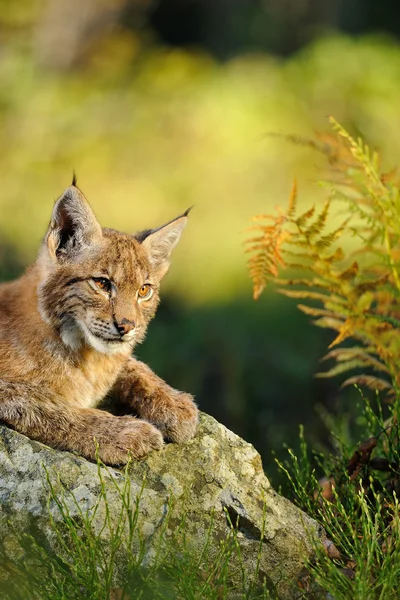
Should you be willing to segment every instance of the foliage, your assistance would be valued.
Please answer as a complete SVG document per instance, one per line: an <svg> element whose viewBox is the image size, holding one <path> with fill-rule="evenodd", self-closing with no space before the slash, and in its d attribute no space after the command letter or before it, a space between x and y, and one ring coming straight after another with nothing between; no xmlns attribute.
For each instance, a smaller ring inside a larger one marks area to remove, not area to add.
<svg viewBox="0 0 400 600"><path fill-rule="evenodd" d="M367 37L355 40L344 36L326 36L292 57L278 62L266 54L241 56L220 64L202 53L154 46L137 56L134 38L99 40L79 66L70 71L47 70L41 61L34 25L17 40L11 33L0 59L0 144L7 150L0 154L2 189L0 197L0 240L6 236L21 253L24 264L34 259L49 219L54 199L70 182L73 169L78 173L78 181L103 224L129 231L155 226L194 205L190 223L174 255L172 267L164 284L191 303L222 303L242 294L246 283L243 255L237 240L248 216L271 208L286 184L287 172L298 172L301 189L308 195L318 195L309 184L314 168L309 154L283 144L279 139L265 135L271 131L295 131L305 135L322 126L328 111L379 146L387 157L399 155L400 103L400 47L393 42ZM45 7L42 1L8 2L0 11L7 19L28 5Z"/></svg>
<svg viewBox="0 0 400 600"><path fill-rule="evenodd" d="M321 523L328 535L324 547L316 546L317 560L309 565L310 580L315 581L336 600L397 600L400 577L400 508L398 499L400 494L399 411L400 405L397 399L391 406L391 424L389 428L383 416L380 403L376 412L365 399L359 423L366 438L364 442L353 444L352 449L335 436L336 452L327 456L315 452L310 453L301 429L301 451L298 457L289 449L289 459L278 465L286 475L291 487L294 502ZM304 586L304 598L308 598L307 585ZM323 473L324 477L318 480L317 472Z"/></svg>
<svg viewBox="0 0 400 600"><path fill-rule="evenodd" d="M174 500L172 496L163 520L157 541L145 539L140 530L138 519L143 488L136 497L132 496L128 464L124 477L117 480L109 470L98 461L99 493L95 506L87 511L71 492L60 493L59 488L47 475L50 490L49 501L56 509L51 521L51 532L57 541L56 552L50 549L43 537L33 533L17 537L13 545L14 551L19 546L23 551L21 557L10 560L8 546L0 543L0 562L2 572L9 574L7 579L0 578L0 596L2 600L79 600L83 598L87 600L223 600L234 596L240 600L272 600L272 594L261 580L258 563L253 573L247 573L242 565L239 585L232 585L233 568L230 560L235 553L240 563L241 553L237 539L238 529L233 522L226 537L221 539L217 552L210 552L210 538L213 528L212 518L201 552L195 555L188 545L185 534L185 518L179 523L172 523L170 518ZM112 511L105 487L103 469L107 471L121 501L121 510L116 521L110 516ZM262 547L262 533L260 543L260 552ZM104 539L99 535L107 533Z"/></svg>
<svg viewBox="0 0 400 600"><path fill-rule="evenodd" d="M321 184L329 191L329 198L319 210L312 206L299 214L297 203L297 185L293 185L287 211L278 210L276 215L259 215L253 228L257 234L246 241L249 254L248 266L254 287L254 297L258 298L269 281L276 280L280 285L282 294L306 302L298 305L300 310L313 317L316 326L336 330L336 335L324 360L334 359L337 365L319 376L328 377L359 369L363 372L347 378L343 385L358 384L386 392L393 397L400 387L400 338L398 334L400 323L399 297L400 293L400 181L395 170L389 173L383 172L378 158L361 139L355 140L331 117L335 134L322 136L315 142L294 138L295 142L312 146L327 158L329 166L329 178ZM333 205L341 204L346 214L335 227L329 227ZM303 270L307 277L282 279L278 275L282 269ZM343 249L350 236L355 242L356 248L346 253ZM351 339L351 347L343 343Z"/></svg>
<svg viewBox="0 0 400 600"><path fill-rule="evenodd" d="M329 331L315 328L307 331L307 320L288 299L271 294L259 306L247 301L245 258L239 241L243 227L250 215L270 211L287 186L287 173L297 173L300 190L299 206L317 199L320 192L311 182L321 158L266 134L272 131L294 131L303 136L323 127L328 112L380 148L384 157L400 155L400 77L400 46L393 40L369 36L325 35L294 56L279 60L264 53L240 55L220 63L198 50L165 48L157 44L137 52L137 40L124 35L98 39L73 70L46 69L41 60L35 13L48 4L38 0L4 1L0 6L1 19L21 23L20 11L29 11L32 28L3 25L4 50L0 62L0 130L2 187L0 197L0 278L14 277L17 261L21 268L34 260L56 197L70 182L73 168L101 223L128 232L163 223L193 204L190 222L174 254L172 266L163 283L161 307L151 325L147 340L137 351L172 385L195 393L200 406L254 444L261 453L267 469L271 469L270 450L295 436L298 421L304 417L319 438L320 425L311 407L317 402L330 403L335 388L330 380L312 380L316 364L328 342Z"/></svg>

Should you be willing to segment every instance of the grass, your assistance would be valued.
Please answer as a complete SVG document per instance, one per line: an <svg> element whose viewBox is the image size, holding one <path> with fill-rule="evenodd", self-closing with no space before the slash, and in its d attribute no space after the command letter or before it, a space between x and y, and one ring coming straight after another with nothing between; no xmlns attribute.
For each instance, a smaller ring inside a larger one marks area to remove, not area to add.
<svg viewBox="0 0 400 600"><path fill-rule="evenodd" d="M334 452L328 455L310 451L301 430L301 451L299 457L289 450L289 459L284 463L279 463L291 486L293 502L322 524L327 534L327 541L324 546L316 546L316 559L308 565L309 580L316 583L336 600L394 600L399 597L400 569L399 505L400 479L399 427L398 423L399 405L398 399L390 408L389 420L385 420L379 400L374 411L369 401L365 401L358 420L358 443L349 444L334 435ZM303 597L308 597L306 588Z"/></svg>
<svg viewBox="0 0 400 600"><path fill-rule="evenodd" d="M151 544L141 534L139 526L139 508L145 481L139 494L133 498L128 468L122 481L111 478L121 501L121 511L117 520L111 518L104 481L103 465L98 462L99 492L97 503L91 511L82 510L80 503L70 494L63 496L55 491L60 488L48 476L49 501L57 507L56 516L52 517L53 549L39 536L25 534L18 537L18 542L25 552L21 558L10 561L6 548L0 546L0 564L9 577L0 581L0 596L2 600L128 600L166 599L177 600L224 600L232 597L238 600L255 600L280 599L275 592L267 589L265 581L260 583L258 563L253 573L246 572L241 558L236 528L232 526L226 538L221 540L217 553L210 551L212 521L200 554L194 554L185 540L185 519L178 525L171 524L172 537L166 535L170 522L172 499L156 542ZM327 454L309 450L301 429L301 449L298 456L288 449L288 460L278 463L289 484L293 502L320 523L326 531L327 539L324 544L314 542L315 556L306 566L307 574L293 591L293 600L328 598L336 600L397 600L400 577L400 509L398 499L400 494L399 401L390 406L387 419L378 400L374 409L365 399L353 432L359 441L343 440L333 432L332 437L333 450ZM97 521L97 535L94 525Z"/></svg>
<svg viewBox="0 0 400 600"><path fill-rule="evenodd" d="M49 489L49 503L55 503L58 514L50 519L53 536L52 550L39 535L22 534L16 539L24 553L19 559L9 560L6 547L0 546L0 565L9 577L0 581L0 599L5 600L100 600L192 599L219 600L233 597L244 600L266 600L274 597L259 580L258 561L254 573L246 573L243 567L239 575L240 584L232 585L232 579L238 580L231 559L235 553L240 557L240 548L237 538L237 529L232 526L226 538L221 540L217 552L209 550L213 523L211 522L202 551L195 555L188 547L185 536L185 520L177 526L170 524L171 501L156 542L151 545L141 535L138 518L142 492L145 485L144 480L141 492L134 498L131 494L131 484L128 468L122 483L111 477L121 501L121 511L117 520L112 518L104 482L103 466L98 461L99 497L92 511L84 511L75 497L68 492L68 497L56 492L56 487L47 474ZM175 530L167 542L166 530L169 526ZM99 529L98 514L104 514ZM93 532L97 520L97 535Z"/></svg>
<svg viewBox="0 0 400 600"><path fill-rule="evenodd" d="M123 481L112 479L121 501L121 511L117 520L111 518L104 481L103 466L98 463L99 497L92 511L84 511L75 497L66 496L55 491L60 488L48 477L49 501L57 507L56 516L50 520L54 539L53 550L38 536L24 534L17 539L24 552L22 557L10 562L5 547L0 547L0 562L9 579L0 581L0 597L4 600L79 600L165 599L178 600L222 600L234 597L239 600L278 600L278 595L266 587L266 582L259 582L258 563L253 573L246 572L241 557L236 528L232 527L226 538L221 540L217 553L210 551L212 522L200 554L194 554L185 540L185 520L174 527L172 536L166 536L173 499L164 518L160 535L151 547L141 534L138 519L142 491L133 498L128 469ZM356 424L357 442L343 441L333 433L333 450L330 454L310 451L301 429L301 449L298 456L288 449L288 459L278 465L286 476L294 503L318 521L326 530L327 538L325 544L315 543L315 556L307 565L307 573L300 586L293 589L293 599L330 598L337 600L397 600L400 577L400 511L398 499L400 493L399 400L390 406L388 420L378 400L375 409L365 400ZM97 521L97 535L93 532Z"/></svg>

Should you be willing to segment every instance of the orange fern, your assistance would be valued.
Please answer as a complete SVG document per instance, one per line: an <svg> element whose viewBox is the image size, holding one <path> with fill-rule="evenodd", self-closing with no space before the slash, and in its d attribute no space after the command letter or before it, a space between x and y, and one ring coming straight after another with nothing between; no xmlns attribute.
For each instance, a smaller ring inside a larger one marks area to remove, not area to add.
<svg viewBox="0 0 400 600"><path fill-rule="evenodd" d="M249 255L248 266L253 283L254 299L258 298L269 282L274 281L280 285L279 293L303 301L299 306L300 310L311 316L317 326L334 330L336 335L324 360L334 359L337 365L317 376L325 377L352 372L356 369L367 369L367 373L351 375L342 385L359 384L391 394L398 393L400 384L400 183L396 171L381 173L379 156L371 151L361 140L355 140L331 117L334 133L318 137L317 141L291 137L291 141L310 146L325 156L328 163L328 175L322 183L330 195L319 211L313 206L298 215L297 198L297 186L294 182L286 212L278 209L276 215L259 215L252 228L257 234L246 241L246 251ZM345 206L348 214L339 227L330 230L328 226L333 204L339 202ZM358 248L347 256L340 244L349 235L358 240ZM303 277L283 279L281 273L286 270L306 272ZM353 347L342 346L350 339Z"/></svg>

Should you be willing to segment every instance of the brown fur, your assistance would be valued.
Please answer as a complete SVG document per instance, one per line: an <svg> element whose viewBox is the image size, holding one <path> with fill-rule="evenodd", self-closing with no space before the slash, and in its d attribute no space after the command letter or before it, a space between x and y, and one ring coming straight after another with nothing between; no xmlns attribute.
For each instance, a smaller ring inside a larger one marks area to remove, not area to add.
<svg viewBox="0 0 400 600"><path fill-rule="evenodd" d="M159 301L159 284L169 265L169 255L187 221L187 213L156 230L150 230L133 236L101 228L82 193L76 186L72 184L56 202L51 221L37 260L19 280L0 285L0 420L24 434L55 447L75 451L87 458L94 459L98 443L100 460L112 465L126 462L130 453L135 458L144 457L150 450L162 448L164 437L172 441L183 442L194 436L199 414L191 396L171 388L145 365L131 357L133 347L144 339L148 323L154 315ZM115 416L95 407L107 396L112 396L141 419L131 416ZM143 298L139 294L139 290L149 295Z"/></svg>

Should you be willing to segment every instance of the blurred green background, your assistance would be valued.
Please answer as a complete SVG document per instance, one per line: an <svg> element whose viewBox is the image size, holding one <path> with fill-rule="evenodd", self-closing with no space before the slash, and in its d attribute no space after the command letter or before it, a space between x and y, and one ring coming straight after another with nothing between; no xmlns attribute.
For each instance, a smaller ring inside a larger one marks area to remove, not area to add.
<svg viewBox="0 0 400 600"><path fill-rule="evenodd" d="M242 245L251 216L287 202L294 175L299 183L301 203L322 202L325 194L314 184L319 176L320 159L305 148L294 147L273 133L312 136L315 130L327 130L327 115L331 114L354 134L361 134L372 145L380 149L388 166L397 160L400 148L400 19L395 1L383 0L378 6L370 0L111 0L0 0L0 278L12 278L33 260L49 219L54 200L70 182L73 169L78 173L78 181L103 225L130 231L160 225L191 205L195 206L164 285L163 301L143 346L136 352L172 385L194 393L201 408L253 443L261 453L268 473L273 469L270 448L278 450L284 442L294 446L301 421L321 444L327 435L315 407L333 412L338 406L338 381L320 381L312 378L331 336L314 328L292 303L272 290L254 304Z"/></svg>

